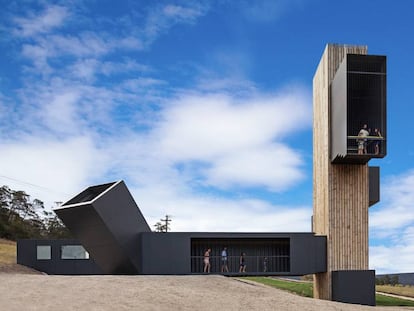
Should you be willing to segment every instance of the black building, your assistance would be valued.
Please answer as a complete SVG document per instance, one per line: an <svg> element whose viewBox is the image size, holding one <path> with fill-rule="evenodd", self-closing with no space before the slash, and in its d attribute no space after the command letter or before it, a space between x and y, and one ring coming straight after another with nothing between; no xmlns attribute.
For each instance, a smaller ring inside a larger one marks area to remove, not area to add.
<svg viewBox="0 0 414 311"><path fill-rule="evenodd" d="M18 240L18 263L52 274L198 274L203 273L204 252L210 247L211 273L221 273L221 251L226 246L228 257L226 275L239 275L239 261L241 253L245 253L246 275L303 275L326 271L326 236L316 236L312 233L225 233L179 232L168 233L152 232L123 181L88 187L87 189L54 210L78 240Z"/></svg>

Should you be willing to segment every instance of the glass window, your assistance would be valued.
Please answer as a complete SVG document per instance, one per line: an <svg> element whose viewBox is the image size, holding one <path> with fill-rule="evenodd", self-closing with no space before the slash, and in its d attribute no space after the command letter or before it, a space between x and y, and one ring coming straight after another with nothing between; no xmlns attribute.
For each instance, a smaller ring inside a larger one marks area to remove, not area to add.
<svg viewBox="0 0 414 311"><path fill-rule="evenodd" d="M85 250L83 246L79 245L63 245L65 246L61 246L61 259L89 259L89 253Z"/></svg>
<svg viewBox="0 0 414 311"><path fill-rule="evenodd" d="M38 245L37 248L37 260L50 260L51 258L51 246L49 245Z"/></svg>

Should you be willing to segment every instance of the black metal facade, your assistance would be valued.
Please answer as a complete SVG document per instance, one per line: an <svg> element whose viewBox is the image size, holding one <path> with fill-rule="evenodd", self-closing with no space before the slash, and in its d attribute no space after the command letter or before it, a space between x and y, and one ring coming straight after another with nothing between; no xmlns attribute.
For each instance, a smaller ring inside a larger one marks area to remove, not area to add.
<svg viewBox="0 0 414 311"><path fill-rule="evenodd" d="M380 201L380 167L376 166L369 166L369 206L371 206L375 204Z"/></svg>
<svg viewBox="0 0 414 311"><path fill-rule="evenodd" d="M203 273L203 256L206 249L211 248L211 273L220 273L221 250L226 246L229 258L227 275L239 274L239 256L245 252L246 275L302 275L322 272L326 272L326 236L317 236L312 233L210 233L182 232L164 233L152 232L124 183L121 181L88 188L55 210L57 214L76 237L82 245L95 261L87 272L87 260L83 262L82 268L68 268L69 261L58 260L59 245L67 242L60 240L18 240L18 259L20 263L51 274L83 274L95 274L97 265L101 274L153 274L166 275ZM34 251L38 245L52 245L54 254L52 258L37 258ZM82 261L77 261L72 264L78 264Z"/></svg>
<svg viewBox="0 0 414 311"><path fill-rule="evenodd" d="M221 273L221 250L226 246L228 254L228 265L229 271L225 275L239 275L239 258L242 252L246 254L246 272L242 275L279 275L292 276L326 272L326 236L316 236L312 233L196 233L192 232L164 233L149 232L140 234L135 243L141 247L138 253L140 265L138 271L130 274L175 275L198 274L203 273L203 254L209 247L212 251L210 256L211 268L211 273ZM73 240L31 240L18 240L18 263L49 274L111 274L100 268L101 260L95 262L92 258L88 259L62 259L61 248L65 245L80 245L79 241ZM52 255L50 259L37 259L36 252L37 246L51 246ZM111 252L101 256L112 257Z"/></svg>
<svg viewBox="0 0 414 311"><path fill-rule="evenodd" d="M334 301L357 304L375 306L376 302L375 297L375 270L344 270L342 271L332 271L332 300Z"/></svg>
<svg viewBox="0 0 414 311"><path fill-rule="evenodd" d="M358 163L366 163L372 158L383 158L387 152L386 96L386 57L374 55L361 55L347 54L338 69L331 85L331 159L333 163L345 163L349 164ZM368 132L368 136L363 138L359 136L360 131L365 125ZM364 143L364 150L361 154L358 151L359 142ZM376 128L381 135L377 134Z"/></svg>
<svg viewBox="0 0 414 311"><path fill-rule="evenodd" d="M62 246L82 245L76 240L71 239L49 240L23 239L17 241L17 263L49 274L58 275L96 275L103 274L103 272L92 258L86 259L62 259ZM37 259L37 246L50 246L51 253L50 259Z"/></svg>
<svg viewBox="0 0 414 311"><path fill-rule="evenodd" d="M326 271L326 236L316 236L312 233L210 233L179 232L175 233L141 233L142 257L142 263L141 270L143 274L196 274L203 273L203 260L205 251L209 248L211 249L210 259L211 267L211 273L221 273L221 251L226 246L228 255L228 275L239 274L239 258L242 252L246 254L246 275L303 275ZM266 272L264 261L267 257Z"/></svg>

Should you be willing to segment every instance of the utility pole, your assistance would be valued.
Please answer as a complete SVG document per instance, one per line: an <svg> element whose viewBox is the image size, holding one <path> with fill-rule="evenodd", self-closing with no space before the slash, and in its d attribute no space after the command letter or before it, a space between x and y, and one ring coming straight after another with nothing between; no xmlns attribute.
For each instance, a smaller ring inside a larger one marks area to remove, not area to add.
<svg viewBox="0 0 414 311"><path fill-rule="evenodd" d="M161 222L166 222L164 223L166 224L162 225L162 227L163 231L162 229L161 232L168 232L168 230L170 230L169 224L171 221L171 216L166 214L165 219L160 219Z"/></svg>

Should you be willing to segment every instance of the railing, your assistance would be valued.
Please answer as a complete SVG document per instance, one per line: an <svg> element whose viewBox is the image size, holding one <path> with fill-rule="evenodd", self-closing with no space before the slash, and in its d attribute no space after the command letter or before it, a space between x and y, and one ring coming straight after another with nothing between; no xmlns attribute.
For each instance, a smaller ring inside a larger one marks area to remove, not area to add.
<svg viewBox="0 0 414 311"><path fill-rule="evenodd" d="M288 273L290 270L290 255L266 256L248 256L244 256L245 270L240 269L240 256L227 256L227 260L223 261L221 256L209 256L210 268L210 273L222 273L226 274L249 273ZM204 256L191 256L191 273L204 273Z"/></svg>
<svg viewBox="0 0 414 311"><path fill-rule="evenodd" d="M382 153L381 152L381 142L386 140L385 139L384 137L374 136L364 136L366 137L358 136L347 136L348 143L347 144L347 152L350 153L358 153L358 142L363 139L366 143L367 154L373 155ZM379 143L377 153L375 149L375 145L371 145L372 142L377 142Z"/></svg>

